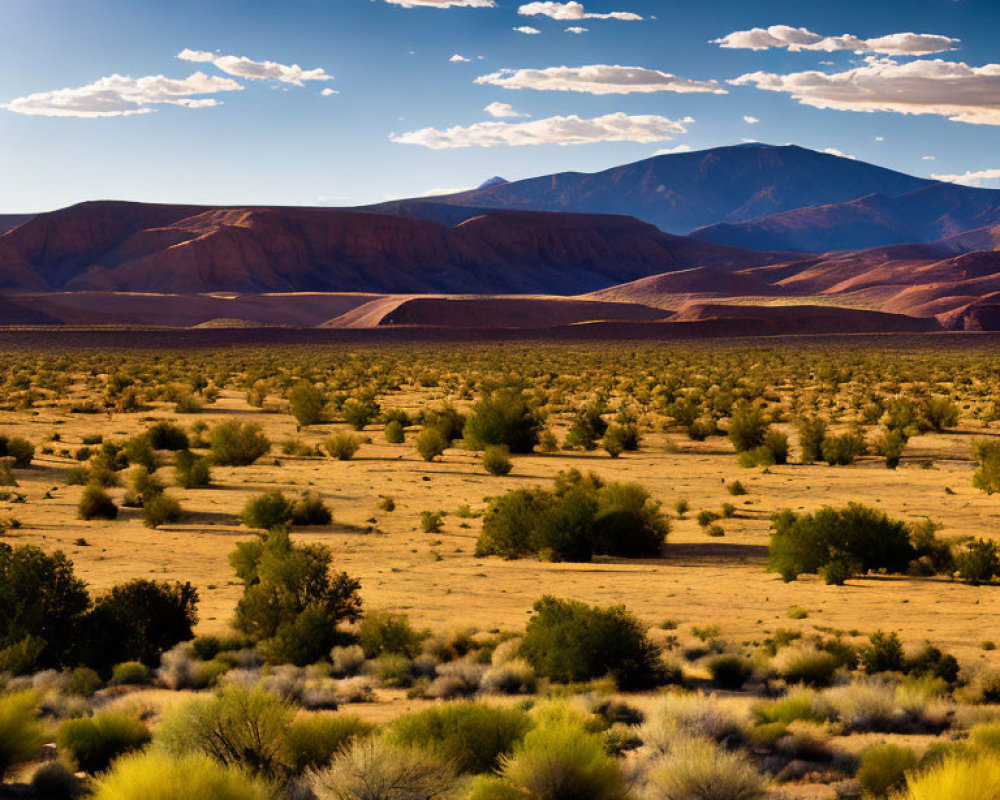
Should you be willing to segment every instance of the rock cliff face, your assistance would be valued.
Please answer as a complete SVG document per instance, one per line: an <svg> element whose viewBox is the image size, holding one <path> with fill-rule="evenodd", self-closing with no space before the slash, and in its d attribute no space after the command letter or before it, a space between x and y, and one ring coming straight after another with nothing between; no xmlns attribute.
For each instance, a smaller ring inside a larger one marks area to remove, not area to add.
<svg viewBox="0 0 1000 800"><path fill-rule="evenodd" d="M427 220L352 210L293 208L214 208L95 202L41 215L0 237L0 288L34 290L48 289L178 293L291 291L458 292L582 292L653 274L704 265L734 269L778 262L789 257L748 251L672 236L631 218L510 211L487 211L451 227Z"/></svg>

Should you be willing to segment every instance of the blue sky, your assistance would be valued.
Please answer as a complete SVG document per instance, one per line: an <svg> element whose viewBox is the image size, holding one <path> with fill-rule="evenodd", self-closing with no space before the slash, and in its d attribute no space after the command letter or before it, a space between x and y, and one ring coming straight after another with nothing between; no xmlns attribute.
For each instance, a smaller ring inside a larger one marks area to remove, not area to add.
<svg viewBox="0 0 1000 800"><path fill-rule="evenodd" d="M806 3L801 0L596 0L580 5L535 3L492 0L144 0L0 0L0 213L41 211L95 198L194 203L348 205L475 185L493 175L514 179L564 170L594 171L673 148L698 149L751 139L837 151L916 175L972 175L968 181L1000 188L1000 4L994 0L830 0Z"/></svg>

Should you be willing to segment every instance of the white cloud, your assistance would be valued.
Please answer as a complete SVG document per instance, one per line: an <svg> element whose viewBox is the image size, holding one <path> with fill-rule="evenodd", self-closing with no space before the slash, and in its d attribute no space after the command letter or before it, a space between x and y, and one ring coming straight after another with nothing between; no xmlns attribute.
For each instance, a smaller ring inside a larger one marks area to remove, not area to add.
<svg viewBox="0 0 1000 800"><path fill-rule="evenodd" d="M734 32L712 42L729 49L748 49L757 51L775 48L785 48L791 51L815 51L830 52L844 50L860 53L875 53L887 55L925 55L952 50L959 44L960 40L936 34L896 33L870 39L863 39L850 34L825 37L803 28L796 28L784 25L766 27Z"/></svg>
<svg viewBox="0 0 1000 800"><path fill-rule="evenodd" d="M537 35L542 33L539 29L529 26L520 26L513 28L513 30L520 33L528 35Z"/></svg>
<svg viewBox="0 0 1000 800"><path fill-rule="evenodd" d="M876 142L884 142L885 140L884 136L876 136L875 139Z"/></svg>
<svg viewBox="0 0 1000 800"><path fill-rule="evenodd" d="M385 0L385 2L407 8L426 8L445 9L455 7L480 8L492 8L497 6L494 0Z"/></svg>
<svg viewBox="0 0 1000 800"><path fill-rule="evenodd" d="M608 19L623 21L642 21L643 17L635 13L618 11L603 14L586 12L585 7L579 2L554 2L550 0L543 0L539 2L530 2L519 7L518 13L525 16L545 16L557 20Z"/></svg>
<svg viewBox="0 0 1000 800"><path fill-rule="evenodd" d="M977 171L968 171L962 174L936 174L930 175L933 179L965 185L979 187L989 181L1000 180L1000 169L986 169Z"/></svg>
<svg viewBox="0 0 1000 800"><path fill-rule="evenodd" d="M306 81L327 81L333 78L321 68L306 70L296 64L286 65L270 61L255 61L248 58L229 55L221 55L209 52L185 49L176 56L181 60L202 63L211 63L225 73L238 77L255 80L273 80L302 87Z"/></svg>
<svg viewBox="0 0 1000 800"><path fill-rule="evenodd" d="M321 96L327 97L339 94L341 93L339 91L331 88L325 88L320 92Z"/></svg>
<svg viewBox="0 0 1000 800"><path fill-rule="evenodd" d="M928 161L932 161L936 160L936 156L930 155L924 155L921 160Z"/></svg>
<svg viewBox="0 0 1000 800"><path fill-rule="evenodd" d="M241 85L232 79L205 75L201 72L197 72L184 79L171 79L162 75L137 78L115 74L78 88L67 88L33 94L13 100L2 107L12 112L30 115L91 118L125 116L150 113L155 110L152 106L166 104L194 108L203 108L218 105L217 99L199 96L244 89Z"/></svg>
<svg viewBox="0 0 1000 800"><path fill-rule="evenodd" d="M542 69L503 70L477 78L475 83L493 85L508 89L532 89L546 91L573 91L599 95L612 94L647 93L667 91L680 93L707 92L722 94L727 92L715 81L698 81L681 78L664 72L636 67L601 65L591 65L576 68L566 67L553 67Z"/></svg>
<svg viewBox="0 0 1000 800"><path fill-rule="evenodd" d="M515 118L527 116L516 111L511 104L499 102L493 102L483 109L494 118Z"/></svg>
<svg viewBox="0 0 1000 800"><path fill-rule="evenodd" d="M455 54L450 57L449 61L453 63L467 63L472 60L459 54Z"/></svg>
<svg viewBox="0 0 1000 800"><path fill-rule="evenodd" d="M747 115L743 117L743 121L747 124L754 125L752 124L757 124L761 121L753 116Z"/></svg>
<svg viewBox="0 0 1000 800"><path fill-rule="evenodd" d="M583 34L589 32L589 28L578 26L570 26L565 29L565 32L578 35Z"/></svg>
<svg viewBox="0 0 1000 800"><path fill-rule="evenodd" d="M866 65L840 73L827 74L816 71L781 74L758 72L746 74L729 83L740 86L753 85L760 89L787 93L801 103L818 108L865 112L890 111L905 114L933 114L968 123L1000 125L1000 64L990 64L974 68L964 63L939 60L917 60L904 64L888 59L869 59Z"/></svg>
<svg viewBox="0 0 1000 800"><path fill-rule="evenodd" d="M837 148L831 147L826 147L821 152L839 157L848 159L853 160L857 160L857 156L845 153Z"/></svg>
<svg viewBox="0 0 1000 800"><path fill-rule="evenodd" d="M470 147L514 146L556 144L561 145L584 144L600 142L627 142L650 143L670 139L687 131L683 123L694 122L689 118L678 121L655 115L629 115L620 112L590 119L583 119L575 115L553 117L528 122L514 123L494 121L477 123L469 126L457 126L443 130L430 128L389 136L392 142L419 145L434 149Z"/></svg>

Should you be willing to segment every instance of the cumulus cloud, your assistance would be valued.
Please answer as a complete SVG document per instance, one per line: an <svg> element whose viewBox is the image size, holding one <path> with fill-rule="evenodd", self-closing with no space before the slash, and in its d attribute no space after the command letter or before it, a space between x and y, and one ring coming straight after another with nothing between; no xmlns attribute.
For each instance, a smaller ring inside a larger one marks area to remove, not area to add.
<svg viewBox="0 0 1000 800"><path fill-rule="evenodd" d="M578 35L588 32L589 30L588 28L579 26L570 26L565 29L565 32Z"/></svg>
<svg viewBox="0 0 1000 800"><path fill-rule="evenodd" d="M331 88L325 88L320 92L321 96L327 97L339 94L339 91Z"/></svg>
<svg viewBox="0 0 1000 800"><path fill-rule="evenodd" d="M743 117L743 121L747 124L754 125L752 124L757 124L761 121L759 119L753 116L747 115Z"/></svg>
<svg viewBox="0 0 1000 800"><path fill-rule="evenodd" d="M270 61L255 61L248 58L229 55L221 55L209 52L185 49L176 56L185 61L212 64L225 73L238 77L254 80L273 80L302 87L306 81L327 81L333 78L321 68L306 70L296 64L286 65Z"/></svg>
<svg viewBox="0 0 1000 800"><path fill-rule="evenodd" d="M528 35L537 35L542 33L539 29L529 26L520 26L513 28L513 30L520 33Z"/></svg>
<svg viewBox="0 0 1000 800"><path fill-rule="evenodd" d="M716 81L698 81L681 78L661 71L634 67L603 65L590 65L581 67L552 67L544 69L506 69L477 78L475 83L493 85L508 89L530 89L546 91L574 91L598 95L661 92L666 91L679 93L706 92L721 94L727 93Z"/></svg>
<svg viewBox="0 0 1000 800"><path fill-rule="evenodd" d="M152 106L164 104L195 108L203 108L218 105L217 99L203 96L222 92L243 90L242 86L232 79L206 75L200 71L182 79L171 79L162 75L134 78L117 74L102 78L84 86L37 93L18 98L2 106L12 112L29 115L91 118L125 116L150 113L155 110Z"/></svg>
<svg viewBox="0 0 1000 800"><path fill-rule="evenodd" d="M453 63L467 63L472 60L459 54L455 54L450 57L449 61Z"/></svg>
<svg viewBox="0 0 1000 800"><path fill-rule="evenodd" d="M784 48L794 52L803 51L815 51L830 52L844 50L859 53L874 53L895 56L920 56L954 50L961 40L937 34L897 33L870 39L862 39L851 34L836 36L822 36L806 29L782 25L733 32L712 42L724 48L734 49L765 50L775 48Z"/></svg>
<svg viewBox="0 0 1000 800"><path fill-rule="evenodd" d="M781 74L758 72L746 74L729 83L742 86L752 85L764 90L787 93L801 103L818 108L865 112L888 111L905 114L928 114L944 116L951 120L977 124L1000 125L1000 64L988 64L981 67L937 59L917 60L904 64L888 59L878 60L870 58L865 66L838 73L828 74L816 71Z"/></svg>
<svg viewBox="0 0 1000 800"><path fill-rule="evenodd" d="M530 2L519 7L518 13L525 16L545 16L557 20L608 19L623 21L642 21L643 17L635 13L618 11L607 13L591 13L586 11L584 5L579 2L554 2L550 0L544 0L540 2Z"/></svg>
<svg viewBox="0 0 1000 800"><path fill-rule="evenodd" d="M527 122L515 123L495 121L445 129L427 128L389 137L395 143L418 145L434 149L473 147L517 146L555 144L560 145L586 144L600 142L628 142L649 143L667 140L686 132L685 124L694 121L689 118L678 121L655 115L629 115L619 112L590 119L583 119L576 115L558 116Z"/></svg>
<svg viewBox="0 0 1000 800"><path fill-rule="evenodd" d="M385 2L407 8L428 8L445 9L454 7L477 8L492 8L497 6L495 0L385 0Z"/></svg>
<svg viewBox="0 0 1000 800"><path fill-rule="evenodd" d="M659 149L653 153L654 157L658 156L683 153L691 151L691 147L686 144L678 144L678 145L671 147Z"/></svg>
<svg viewBox="0 0 1000 800"><path fill-rule="evenodd" d="M483 109L494 118L515 118L527 116L516 111L511 104L499 102L493 102Z"/></svg>
<svg viewBox="0 0 1000 800"><path fill-rule="evenodd" d="M937 180L978 187L982 186L989 181L1000 180L1000 168L996 169L987 169L976 171L968 171L962 174L932 174L931 177Z"/></svg>

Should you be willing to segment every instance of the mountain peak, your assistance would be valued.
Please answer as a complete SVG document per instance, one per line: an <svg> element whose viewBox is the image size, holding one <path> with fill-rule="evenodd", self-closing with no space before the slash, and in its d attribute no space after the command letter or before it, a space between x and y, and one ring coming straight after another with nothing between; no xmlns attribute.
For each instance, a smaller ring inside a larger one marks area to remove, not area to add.
<svg viewBox="0 0 1000 800"><path fill-rule="evenodd" d="M497 186L503 185L509 183L508 180L498 176L494 176L485 181L477 187L477 191L486 189Z"/></svg>

